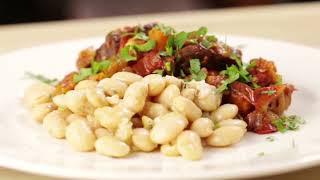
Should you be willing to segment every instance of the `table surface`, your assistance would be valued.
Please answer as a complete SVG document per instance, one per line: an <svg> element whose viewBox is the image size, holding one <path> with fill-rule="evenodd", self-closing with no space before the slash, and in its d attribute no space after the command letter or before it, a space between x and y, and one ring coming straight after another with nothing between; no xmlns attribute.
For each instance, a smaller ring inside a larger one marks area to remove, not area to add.
<svg viewBox="0 0 320 180"><path fill-rule="evenodd" d="M318 33L320 32L320 2L314 3L292 4L241 8L219 9L170 13L154 14L150 14L104 18L65 21L42 23L36 23L0 26L0 54L18 49L48 43L97 36L104 36L109 30L126 25L142 24L155 21L165 23L173 26L179 29L191 30L201 26L206 26L211 31L224 35L234 35L257 36L272 39L283 40L306 45L318 48L320 47L320 37ZM285 174L261 178L256 178L262 180L270 179L277 180L320 179L320 166ZM19 180L26 179L39 180L37 179L52 180L57 178L39 176L0 167L0 179L14 179Z"/></svg>

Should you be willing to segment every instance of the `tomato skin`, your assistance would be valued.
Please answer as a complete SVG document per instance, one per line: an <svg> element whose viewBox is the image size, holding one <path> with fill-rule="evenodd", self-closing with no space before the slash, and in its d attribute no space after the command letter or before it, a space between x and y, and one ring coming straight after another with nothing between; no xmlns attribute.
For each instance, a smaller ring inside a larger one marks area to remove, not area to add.
<svg viewBox="0 0 320 180"><path fill-rule="evenodd" d="M159 51L160 51L164 50L167 42L168 38L163 32L158 29L152 28L154 29L151 29L148 33L149 38L156 41L157 47L156 45L156 50Z"/></svg>
<svg viewBox="0 0 320 180"><path fill-rule="evenodd" d="M145 76L152 73L153 72L158 69L163 69L164 65L164 64L160 57L158 53L154 51L150 51L152 52L145 53L141 56L143 57L138 60L131 66L134 72L142 76Z"/></svg>

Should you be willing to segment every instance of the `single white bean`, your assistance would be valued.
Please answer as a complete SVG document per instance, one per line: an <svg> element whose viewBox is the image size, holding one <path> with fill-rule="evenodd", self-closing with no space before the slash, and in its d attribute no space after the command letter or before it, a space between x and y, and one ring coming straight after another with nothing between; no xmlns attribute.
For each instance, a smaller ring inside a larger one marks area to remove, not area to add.
<svg viewBox="0 0 320 180"><path fill-rule="evenodd" d="M216 111L212 112L211 116L214 121L217 122L228 119L232 119L233 118L237 115L238 111L238 107L236 105L232 104L223 104L223 105L219 107Z"/></svg>
<svg viewBox="0 0 320 180"><path fill-rule="evenodd" d="M130 85L125 93L124 97L122 102L123 102L124 107L128 108L129 109L133 112L136 113L142 111L143 107L144 107L145 103L148 93L148 85L145 83L141 81L137 82L135 82Z"/></svg>
<svg viewBox="0 0 320 180"><path fill-rule="evenodd" d="M112 96L106 97L106 101L110 104L112 105L116 105L120 103L121 100L120 99L119 94L118 96L117 94Z"/></svg>
<svg viewBox="0 0 320 180"><path fill-rule="evenodd" d="M223 120L218 123L217 125L218 127L227 126L238 126L243 128L246 129L247 125L248 124L244 121L239 119L226 119L228 120Z"/></svg>
<svg viewBox="0 0 320 180"><path fill-rule="evenodd" d="M192 131L188 130L184 131L177 137L177 143L176 141L178 151L182 156L184 158L190 160L197 160L201 159L203 153L203 149L201 141L201 139L198 134Z"/></svg>
<svg viewBox="0 0 320 180"><path fill-rule="evenodd" d="M117 94L121 98L123 97L125 92L128 87L127 84L121 81L116 79L106 78L99 82L97 86L98 88L102 88L107 95L112 95L110 96Z"/></svg>
<svg viewBox="0 0 320 180"><path fill-rule="evenodd" d="M82 116L86 116L87 114L91 114L94 110L94 108L88 101L87 97L86 97L84 92L82 91L71 90L65 94L65 102L67 107L74 113Z"/></svg>
<svg viewBox="0 0 320 180"><path fill-rule="evenodd" d="M172 104L171 108L172 110L180 113L184 115L192 122L194 121L202 116L202 112L200 108L199 108L189 99L182 96L178 96L172 100Z"/></svg>
<svg viewBox="0 0 320 180"><path fill-rule="evenodd" d="M102 89L100 88L87 88L85 91L86 96L88 100L88 102L96 108L97 108L101 107L106 106L109 104L106 99L106 97Z"/></svg>
<svg viewBox="0 0 320 180"><path fill-rule="evenodd" d="M142 79L147 83L148 83L148 95L151 96L156 96L160 94L163 90L165 87L166 83L164 78L162 78L162 76L158 74L151 74L146 76Z"/></svg>
<svg viewBox="0 0 320 180"><path fill-rule="evenodd" d="M81 120L77 120L73 121L67 126L66 131L66 139L68 142L75 150L80 151L90 151L94 149L94 145L96 138L94 134L90 128L85 121Z"/></svg>
<svg viewBox="0 0 320 180"><path fill-rule="evenodd" d="M153 119L154 118L159 117L157 116L161 116L168 113L169 112L167 108L163 105L159 103L155 103L148 101L145 104L145 105L141 113L143 115L145 115Z"/></svg>
<svg viewBox="0 0 320 180"><path fill-rule="evenodd" d="M54 96L52 99L53 102L56 106L61 107L66 107L65 99L65 95L63 94L59 94L61 95Z"/></svg>
<svg viewBox="0 0 320 180"><path fill-rule="evenodd" d="M92 130L94 130L101 127L100 122L93 116L95 115L87 115L86 118L86 122Z"/></svg>
<svg viewBox="0 0 320 180"><path fill-rule="evenodd" d="M150 118L147 116L142 116L141 120L144 128L148 130L152 129L153 125L154 125L154 121Z"/></svg>
<svg viewBox="0 0 320 180"><path fill-rule="evenodd" d="M153 150L157 147L157 144L153 143L150 138L150 134L149 131L143 128L137 128L133 130L132 140L133 144L141 150L147 152L149 152Z"/></svg>
<svg viewBox="0 0 320 180"><path fill-rule="evenodd" d="M237 126L223 126L214 130L212 134L206 139L207 144L213 146L221 147L224 146L228 146L236 143L239 142L244 135L246 131L244 128Z"/></svg>
<svg viewBox="0 0 320 180"><path fill-rule="evenodd" d="M81 119L80 120L86 121L86 117L85 119L84 117L77 114L70 114L70 115L66 117L65 121L69 124L73 121Z"/></svg>
<svg viewBox="0 0 320 180"><path fill-rule="evenodd" d="M169 144L163 144L162 146L161 144L160 151L160 152L167 156L179 156L180 154L177 149L177 148L176 144L171 145Z"/></svg>
<svg viewBox="0 0 320 180"><path fill-rule="evenodd" d="M139 75L134 73L128 72L124 72L124 71L122 72L118 72L114 74L113 74L111 78L114 79L119 80L127 84L128 85L129 85L135 82L142 80L142 76Z"/></svg>
<svg viewBox="0 0 320 180"><path fill-rule="evenodd" d="M42 123L44 117L49 113L57 108L55 104L51 103L45 103L43 104L38 104L34 106L31 110L31 115L33 119L40 123Z"/></svg>
<svg viewBox="0 0 320 180"><path fill-rule="evenodd" d="M172 84L175 85L180 89L181 89L183 84L183 80L175 77L173 76L169 76L167 75L164 77L166 82L166 87Z"/></svg>
<svg viewBox="0 0 320 180"><path fill-rule="evenodd" d="M179 133L183 131L183 129L187 126L188 122L186 118L181 114L176 112L172 112L162 116L161 117L161 121L160 121L154 125L150 133L151 140L155 143L160 144L165 144L171 141L176 138Z"/></svg>
<svg viewBox="0 0 320 180"><path fill-rule="evenodd" d="M199 93L196 97L195 99L195 103L204 111L213 111L217 109L221 103L222 97L222 95L221 94L216 92L215 90L211 90L210 92L204 95L201 95L201 90Z"/></svg>
<svg viewBox="0 0 320 180"><path fill-rule="evenodd" d="M200 118L196 120L192 123L192 124L190 129L197 133L200 137L206 137L210 136L213 132L213 130L214 124L212 120L207 118Z"/></svg>
<svg viewBox="0 0 320 180"><path fill-rule="evenodd" d="M119 124L118 128L115 133L115 137L124 142L127 142L128 143L131 139L133 133L132 126L133 125L131 121L124 121Z"/></svg>
<svg viewBox="0 0 320 180"><path fill-rule="evenodd" d="M99 138L107 135L112 136L113 136L112 132L111 132L104 128L98 128L94 130L94 132L97 138Z"/></svg>
<svg viewBox="0 0 320 180"><path fill-rule="evenodd" d="M89 88L96 88L96 87L98 83L97 81L91 80L83 80L81 81L76 85L74 89L77 90L83 90Z"/></svg>
<svg viewBox="0 0 320 180"><path fill-rule="evenodd" d="M129 154L130 150L130 148L127 144L112 136L105 135L107 136L100 137L95 143L95 147L97 152L101 154L106 156L117 157L123 157Z"/></svg>
<svg viewBox="0 0 320 180"><path fill-rule="evenodd" d="M95 110L94 114L94 118L99 121L100 125L104 127L113 132L114 132L116 128L117 128L121 121L121 119L120 115L113 110L113 108L109 107L102 107L104 108L99 108Z"/></svg>
<svg viewBox="0 0 320 180"><path fill-rule="evenodd" d="M197 93L197 90L192 88L186 88L182 90L181 93L182 96L187 98L191 100L192 102L195 98Z"/></svg>
<svg viewBox="0 0 320 180"><path fill-rule="evenodd" d="M155 101L163 105L168 108L170 108L172 104L172 100L176 97L180 95L180 90L176 85L172 84L170 85L164 89L160 95L155 98Z"/></svg>
<svg viewBox="0 0 320 180"><path fill-rule="evenodd" d="M25 90L23 99L23 103L29 108L33 107L35 105L50 102L51 100L52 94L54 93L55 89L54 87L44 83L38 82L36 82L30 86Z"/></svg>
<svg viewBox="0 0 320 180"><path fill-rule="evenodd" d="M60 139L65 137L65 133L67 124L64 119L64 117L61 112L60 112L56 110L47 114L43 120L43 127L48 130L49 134L54 137Z"/></svg>

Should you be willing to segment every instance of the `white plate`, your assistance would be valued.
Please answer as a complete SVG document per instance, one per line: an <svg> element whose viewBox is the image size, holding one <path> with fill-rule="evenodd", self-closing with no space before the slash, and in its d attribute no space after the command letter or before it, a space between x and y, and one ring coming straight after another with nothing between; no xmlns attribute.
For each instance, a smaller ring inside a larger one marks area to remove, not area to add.
<svg viewBox="0 0 320 180"><path fill-rule="evenodd" d="M320 108L320 85L318 77L320 66L320 51L315 49L287 43L261 39L238 37L231 36L227 38L229 44L234 45L244 44L244 59L256 57L263 57L274 60L280 73L284 75L285 81L294 84L298 90L294 93L293 102L287 114L297 114L303 117L307 122L300 130L283 134L279 133L272 134L275 138L275 142L270 142L265 139L271 135L260 135L248 133L240 143L228 148L206 148L203 159L199 161L193 162L177 158L170 158L157 153L136 153L124 159L115 159L102 156L93 152L89 153L74 152L64 140L58 140L49 136L45 129L26 115L20 103L23 90L29 81L23 79L25 70L54 77L62 78L65 73L75 69L75 60L79 51L91 45L97 46L103 41L104 37L75 41L71 41L26 49L21 50L0 56L0 80L1 84L0 103L0 166L41 174L63 177L86 178L138 179L159 178L227 178L252 177L282 173L320 164L320 138L319 134L320 122L318 113ZM259 156L263 152L265 156Z"/></svg>

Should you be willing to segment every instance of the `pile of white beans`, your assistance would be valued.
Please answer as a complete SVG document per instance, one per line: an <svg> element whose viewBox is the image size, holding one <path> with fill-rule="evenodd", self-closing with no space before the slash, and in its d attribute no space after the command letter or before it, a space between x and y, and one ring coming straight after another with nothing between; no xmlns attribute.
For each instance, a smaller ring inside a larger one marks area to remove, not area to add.
<svg viewBox="0 0 320 180"><path fill-rule="evenodd" d="M242 120L235 118L238 112L238 106L231 104L225 104L220 106L222 95L216 92L216 88L202 81L195 81L187 82L172 76L164 76L153 74L144 77L128 72L118 72L110 78L106 78L98 82L90 80L84 80L78 83L74 90L53 97L55 88L49 85L41 83L36 83L26 89L24 97L24 104L30 109L32 117L43 125L53 137L61 139L65 138L70 145L77 151L95 151L101 154L112 157L123 157L134 151L150 152L158 149L167 156L180 156L189 160L199 160L203 154L203 146L209 145L217 147L228 146L239 142L245 133L247 124Z"/></svg>

